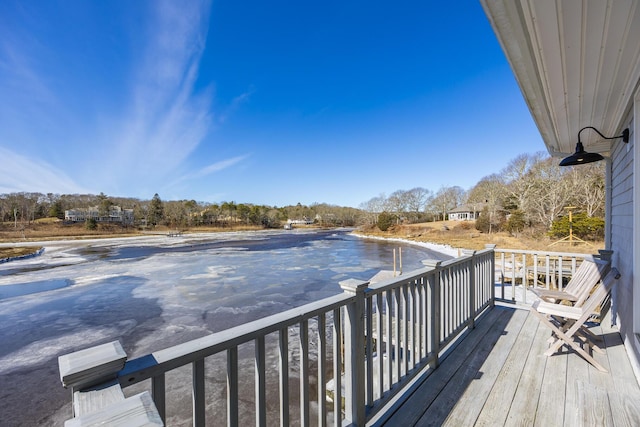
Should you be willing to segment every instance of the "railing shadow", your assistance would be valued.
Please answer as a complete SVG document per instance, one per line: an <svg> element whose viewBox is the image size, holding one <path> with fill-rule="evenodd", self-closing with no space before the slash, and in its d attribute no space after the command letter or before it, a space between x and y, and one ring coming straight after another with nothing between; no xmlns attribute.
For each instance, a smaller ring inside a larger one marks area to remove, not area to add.
<svg viewBox="0 0 640 427"><path fill-rule="evenodd" d="M385 418L374 422L371 426L387 426L442 425L472 382L481 379L484 374L482 368L501 337L512 332L508 331L507 327L517 309L509 307L497 306L485 313L476 323L476 327L468 332L455 346L455 351L449 351L443 358L437 369L424 372L412 389L407 391L398 404L387 411Z"/></svg>

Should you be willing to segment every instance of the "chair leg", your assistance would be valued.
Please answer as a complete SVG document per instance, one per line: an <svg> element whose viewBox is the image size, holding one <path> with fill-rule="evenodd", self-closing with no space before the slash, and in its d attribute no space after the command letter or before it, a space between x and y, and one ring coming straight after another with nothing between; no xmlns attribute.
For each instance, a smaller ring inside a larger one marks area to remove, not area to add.
<svg viewBox="0 0 640 427"><path fill-rule="evenodd" d="M568 345L580 355L600 371L605 372L609 372L600 364L587 352L562 330L555 325L544 315L535 310L530 310L558 336L558 340L544 353L546 356L550 356L556 352L564 344Z"/></svg>

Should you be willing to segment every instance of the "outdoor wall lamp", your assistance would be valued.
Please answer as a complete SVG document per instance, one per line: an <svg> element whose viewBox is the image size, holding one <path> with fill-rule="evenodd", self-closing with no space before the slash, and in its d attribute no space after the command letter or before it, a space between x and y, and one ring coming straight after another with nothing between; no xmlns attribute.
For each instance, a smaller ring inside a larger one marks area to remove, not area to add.
<svg viewBox="0 0 640 427"><path fill-rule="evenodd" d="M579 165L599 161L604 159L604 157L597 153L592 153L586 152L580 138L581 132L586 129L591 129L593 130L604 139L610 140L618 138L623 138L623 142L628 143L629 141L629 129L627 128L623 130L622 135L611 137L606 137L594 127L588 126L581 129L578 133L578 141L576 146L576 150L574 154L563 159L559 164L559 166Z"/></svg>

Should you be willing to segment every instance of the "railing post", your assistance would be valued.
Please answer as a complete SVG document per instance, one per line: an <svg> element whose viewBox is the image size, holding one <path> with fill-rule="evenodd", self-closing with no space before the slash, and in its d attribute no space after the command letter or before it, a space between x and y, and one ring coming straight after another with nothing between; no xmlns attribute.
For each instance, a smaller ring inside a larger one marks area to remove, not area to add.
<svg viewBox="0 0 640 427"><path fill-rule="evenodd" d="M439 365L440 327L440 308L441 304L440 299L440 269L441 261L435 260L423 260L422 263L426 266L434 269L434 273L429 275L428 284L431 296L430 307L430 318L427 319L430 327L430 346L432 353L433 361L431 365L434 370Z"/></svg>
<svg viewBox="0 0 640 427"><path fill-rule="evenodd" d="M470 256L469 277L469 317L467 320L467 325L469 329L475 329L475 316L476 312L475 299L475 288L476 284L475 275L475 250L466 250L466 249L462 251L464 255Z"/></svg>
<svg viewBox="0 0 640 427"><path fill-rule="evenodd" d="M495 306L495 284L496 286L495 279L495 252L496 244L485 244L485 249L489 249L493 251L493 252L490 258L490 296L491 296L490 301L491 306ZM503 297L504 299L504 294Z"/></svg>
<svg viewBox="0 0 640 427"><path fill-rule="evenodd" d="M345 292L356 296L356 300L346 306L346 320L344 324L345 358L345 373L344 377L345 385L345 421L347 425L365 426L365 350L364 346L365 342L364 320L365 310L365 291L370 282L354 279L349 279L338 283Z"/></svg>

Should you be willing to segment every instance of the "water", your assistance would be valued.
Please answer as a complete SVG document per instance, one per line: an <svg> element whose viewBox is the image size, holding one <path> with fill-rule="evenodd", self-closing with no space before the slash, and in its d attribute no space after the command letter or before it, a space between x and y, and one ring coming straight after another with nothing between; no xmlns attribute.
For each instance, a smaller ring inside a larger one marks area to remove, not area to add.
<svg viewBox="0 0 640 427"><path fill-rule="evenodd" d="M380 270L393 268L393 250L402 244L354 237L346 231L280 231L229 233L174 238L154 236L146 238L50 243L41 257L0 265L0 412L3 425L56 424L71 417L70 393L61 387L57 365L59 355L118 339L131 358L340 293L339 281L351 278L367 280ZM447 255L419 246L402 245L403 271L420 268L422 259L448 259ZM24 403L33 402L25 412Z"/></svg>

